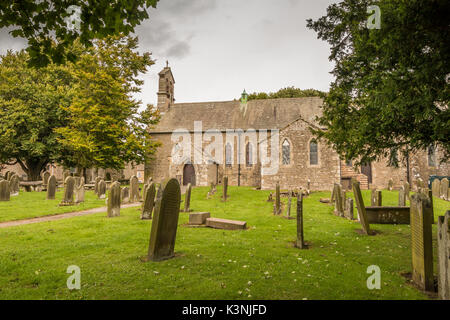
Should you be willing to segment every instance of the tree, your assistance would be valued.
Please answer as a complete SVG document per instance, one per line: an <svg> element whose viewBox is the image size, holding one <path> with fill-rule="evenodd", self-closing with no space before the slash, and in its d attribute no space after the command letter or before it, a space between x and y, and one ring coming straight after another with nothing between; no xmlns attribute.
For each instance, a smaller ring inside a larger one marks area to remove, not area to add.
<svg viewBox="0 0 450 320"><path fill-rule="evenodd" d="M393 158L392 154L398 150L402 151L405 159L409 151L424 150L431 145L439 146L443 153L442 161L448 160L450 155L450 118L449 103L450 91L449 84L450 62L450 27L448 20L450 13L450 2L446 0L423 1L419 0L380 0L375 2L381 13L380 29L367 28L367 22L374 13L367 10L375 1L363 0L346 0L336 4L329 5L327 15L315 21L308 20L307 26L317 32L319 38L328 42L332 48L329 59L335 63L332 73L335 77L328 95L324 96L323 114L317 121L328 130L312 130L320 138L324 138L343 157L357 160L356 164L378 160L384 157Z"/></svg>
<svg viewBox="0 0 450 320"><path fill-rule="evenodd" d="M28 55L23 51L16 53L8 51L6 55L0 56L0 163L13 164L18 163L27 174L29 180L40 180L40 174L47 164L53 161L61 150L57 138L58 134L54 132L54 128L62 127L67 124L66 112L60 107L69 105L71 98L70 84L72 80L68 67L51 64L41 69L31 68L27 66Z"/></svg>
<svg viewBox="0 0 450 320"><path fill-rule="evenodd" d="M137 78L139 74L144 72L154 63L151 59L149 53L140 54L135 51L138 43L137 38L118 36L113 36L103 40L95 41L95 45L87 50L79 59L73 67L73 76L75 81L73 101L64 109L68 114L68 122L66 126L58 128L55 131L61 135L58 139L64 151L57 160L67 167L89 168L93 167L118 169L123 169L126 162L132 162L138 164L146 162L156 150L158 144L151 139L148 132L148 126L158 123L159 115L156 109L149 105L145 111L139 113L138 109L141 103L131 98L131 93L139 92L143 81Z"/></svg>
<svg viewBox="0 0 450 320"><path fill-rule="evenodd" d="M287 98L295 98L306 97L319 96L324 93L314 89L308 89L304 90L293 87L289 87L283 88L276 92L272 93L263 93L265 92L256 93L256 92L248 95L248 100L268 99Z"/></svg>
<svg viewBox="0 0 450 320"><path fill-rule="evenodd" d="M155 8L158 0L136 0L132 1L122 0L109 1L105 0L90 0L86 1L76 0L45 0L41 1L29 0L10 0L0 2L0 27L16 27L11 33L14 37L22 37L28 39L28 46L27 50L30 56L30 64L37 66L45 66L51 62L62 63L67 59L74 62L77 56L72 52L67 50L78 37L85 46L90 46L95 38L102 39L109 35L128 34L134 31L135 26L148 18L147 8L151 7ZM57 45L52 45L55 41Z"/></svg>

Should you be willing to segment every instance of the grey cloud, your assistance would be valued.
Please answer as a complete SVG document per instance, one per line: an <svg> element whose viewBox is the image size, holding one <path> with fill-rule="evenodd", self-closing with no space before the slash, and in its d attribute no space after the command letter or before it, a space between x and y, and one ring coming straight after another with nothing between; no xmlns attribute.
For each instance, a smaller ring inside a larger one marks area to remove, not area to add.
<svg viewBox="0 0 450 320"><path fill-rule="evenodd" d="M189 43L184 41L180 41L171 46L166 52L166 57L182 58L188 55L190 51L190 47Z"/></svg>

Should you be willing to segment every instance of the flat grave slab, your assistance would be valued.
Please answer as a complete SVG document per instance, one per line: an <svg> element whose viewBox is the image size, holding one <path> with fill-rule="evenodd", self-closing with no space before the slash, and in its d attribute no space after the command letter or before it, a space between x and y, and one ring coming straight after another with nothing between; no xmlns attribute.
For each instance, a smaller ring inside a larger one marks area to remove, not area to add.
<svg viewBox="0 0 450 320"><path fill-rule="evenodd" d="M193 212L195 213L190 213L189 218L189 225L202 225L206 224L207 219L210 218L210 213L208 212Z"/></svg>
<svg viewBox="0 0 450 320"><path fill-rule="evenodd" d="M370 206L366 208L366 213L368 220L369 224L410 224L410 207L398 207L392 206L394 207L382 206Z"/></svg>
<svg viewBox="0 0 450 320"><path fill-rule="evenodd" d="M231 220L216 218L207 218L206 221L206 226L209 227L218 229L233 230L242 230L246 229L246 222L244 221L239 221Z"/></svg>

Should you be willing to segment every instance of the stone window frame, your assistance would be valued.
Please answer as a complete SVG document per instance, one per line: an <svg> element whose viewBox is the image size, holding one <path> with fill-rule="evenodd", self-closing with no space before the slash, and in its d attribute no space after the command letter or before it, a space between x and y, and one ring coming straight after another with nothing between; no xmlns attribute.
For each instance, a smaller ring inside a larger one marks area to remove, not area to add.
<svg viewBox="0 0 450 320"><path fill-rule="evenodd" d="M280 162L281 166L288 168L293 166L294 165L293 156L293 144L291 140L287 137L283 137L281 138L280 149L280 157L281 161ZM283 161L283 145L286 140L289 144L290 152L290 160L289 164L284 164Z"/></svg>
<svg viewBox="0 0 450 320"><path fill-rule="evenodd" d="M308 140L307 149L307 156L308 154L307 161L307 167L316 168L321 166L321 149L319 143L316 138L313 137ZM317 147L317 164L311 164L311 143L314 141L316 143Z"/></svg>
<svg viewBox="0 0 450 320"><path fill-rule="evenodd" d="M255 163L253 157L253 147L254 147L250 140L245 144L245 166L248 167L253 167L253 166ZM251 149L247 149L250 147L251 147ZM249 156L250 154L250 158Z"/></svg>
<svg viewBox="0 0 450 320"><path fill-rule="evenodd" d="M233 165L234 154L233 154L234 149L230 142L226 142L225 147L225 163L225 167L232 167ZM230 151L231 153L230 157L231 162L229 165L227 162L227 149L228 145L230 147Z"/></svg>

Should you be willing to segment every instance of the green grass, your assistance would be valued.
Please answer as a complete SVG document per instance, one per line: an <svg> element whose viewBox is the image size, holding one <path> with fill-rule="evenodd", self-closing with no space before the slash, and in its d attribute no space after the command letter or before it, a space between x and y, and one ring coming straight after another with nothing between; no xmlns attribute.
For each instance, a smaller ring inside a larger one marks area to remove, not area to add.
<svg viewBox="0 0 450 320"><path fill-rule="evenodd" d="M188 213L181 213L175 249L177 258L161 262L141 262L140 258L147 254L151 221L140 221L137 208L124 209L118 218L107 218L105 213L22 226L0 229L0 299L305 299L428 299L426 295L410 286L399 273L411 271L410 227L405 225L372 225L380 234L373 236L361 236L354 231L361 228L358 223L334 216L332 206L320 203L319 198L331 196L329 192L314 193L304 200L305 239L312 246L307 250L294 249L291 242L295 239L296 221L272 215L272 203L265 202L270 191L257 191L250 188L229 187L229 200L225 203L220 201L221 187L213 199L206 200L207 188L193 189L191 207L197 211L208 211L215 217L247 221L249 229L244 231L228 231L205 228L189 228L183 225L188 222ZM67 276L66 270L71 264L81 267L81 290L68 290L66 286ZM365 272L370 265L378 265L381 269L381 290L368 290L366 284L369 275ZM397 204L397 192L383 191L384 205ZM450 204L435 198L436 215L442 215ZM364 191L365 203L369 204L370 192Z"/></svg>
<svg viewBox="0 0 450 320"><path fill-rule="evenodd" d="M96 195L91 191L86 191L85 196L85 202L72 206L58 206L63 197L64 191L57 191L55 200L46 200L46 192L27 192L21 191L18 196L12 196L10 201L0 201L0 222L32 218L44 216L84 210L105 206L105 199L98 199Z"/></svg>

